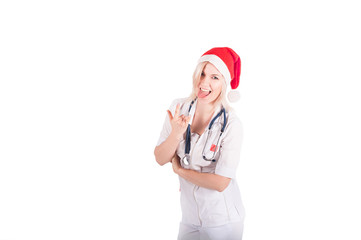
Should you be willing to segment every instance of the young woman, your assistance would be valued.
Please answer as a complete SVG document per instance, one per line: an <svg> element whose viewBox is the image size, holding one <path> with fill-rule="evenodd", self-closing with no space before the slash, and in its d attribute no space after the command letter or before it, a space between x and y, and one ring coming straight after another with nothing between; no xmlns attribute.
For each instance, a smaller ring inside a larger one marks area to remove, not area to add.
<svg viewBox="0 0 361 240"><path fill-rule="evenodd" d="M237 101L240 94L235 90L239 84L240 68L241 64L239 56L230 48L224 47L222 48L213 48L202 55L193 75L193 90L190 98L183 98L174 100L168 111L159 140L154 152L156 160L161 166L171 161L174 173L179 175L181 195L182 220L179 227L178 240L193 239L208 239L237 240L242 239L244 214L244 209L236 179L236 171L240 158L240 152L243 136L242 123L229 106L226 97L231 101Z"/></svg>

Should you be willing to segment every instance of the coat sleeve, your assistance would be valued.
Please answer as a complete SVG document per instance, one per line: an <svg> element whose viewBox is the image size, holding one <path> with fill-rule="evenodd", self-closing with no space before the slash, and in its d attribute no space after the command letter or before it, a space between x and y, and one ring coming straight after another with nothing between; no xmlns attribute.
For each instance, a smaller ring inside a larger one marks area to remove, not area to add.
<svg viewBox="0 0 361 240"><path fill-rule="evenodd" d="M222 141L221 140L220 154L215 170L215 174L220 175L231 178L236 178L236 172L238 165L240 161L240 155L241 147L243 139L243 127L242 122L236 117L231 120L228 123L227 129L224 133L225 135Z"/></svg>

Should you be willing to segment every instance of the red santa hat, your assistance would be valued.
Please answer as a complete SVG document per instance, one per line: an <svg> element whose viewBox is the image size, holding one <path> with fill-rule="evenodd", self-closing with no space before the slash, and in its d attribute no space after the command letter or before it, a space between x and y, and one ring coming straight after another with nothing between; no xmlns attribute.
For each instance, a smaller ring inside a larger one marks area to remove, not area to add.
<svg viewBox="0 0 361 240"><path fill-rule="evenodd" d="M216 47L218 48L213 48L206 52L202 55L198 62L203 62L207 61L213 64L223 76L226 80L226 84L231 86L231 88L228 92L227 97L230 102L237 102L240 98L240 93L236 90L239 84L239 80L241 71L241 60L235 51L230 48L226 47Z"/></svg>

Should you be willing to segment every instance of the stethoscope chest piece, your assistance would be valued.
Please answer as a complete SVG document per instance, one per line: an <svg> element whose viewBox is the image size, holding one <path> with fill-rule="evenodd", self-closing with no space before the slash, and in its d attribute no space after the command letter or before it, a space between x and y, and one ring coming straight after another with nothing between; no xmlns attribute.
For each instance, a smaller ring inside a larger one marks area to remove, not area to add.
<svg viewBox="0 0 361 240"><path fill-rule="evenodd" d="M189 160L189 156L187 153L182 159L182 161L185 166L189 166L190 164Z"/></svg>

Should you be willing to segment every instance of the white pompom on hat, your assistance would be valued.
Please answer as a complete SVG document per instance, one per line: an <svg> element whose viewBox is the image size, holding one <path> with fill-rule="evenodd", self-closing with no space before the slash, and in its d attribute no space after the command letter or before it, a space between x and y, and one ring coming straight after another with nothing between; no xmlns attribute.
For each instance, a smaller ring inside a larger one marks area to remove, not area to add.
<svg viewBox="0 0 361 240"><path fill-rule="evenodd" d="M202 55L198 62L198 63L207 61L211 63L216 67L226 80L228 86L230 83L231 88L228 92L227 97L230 102L237 102L240 98L240 93L236 90L239 84L239 80L241 71L241 59L235 51L230 48L226 47L216 47L218 48L213 48L208 51Z"/></svg>

